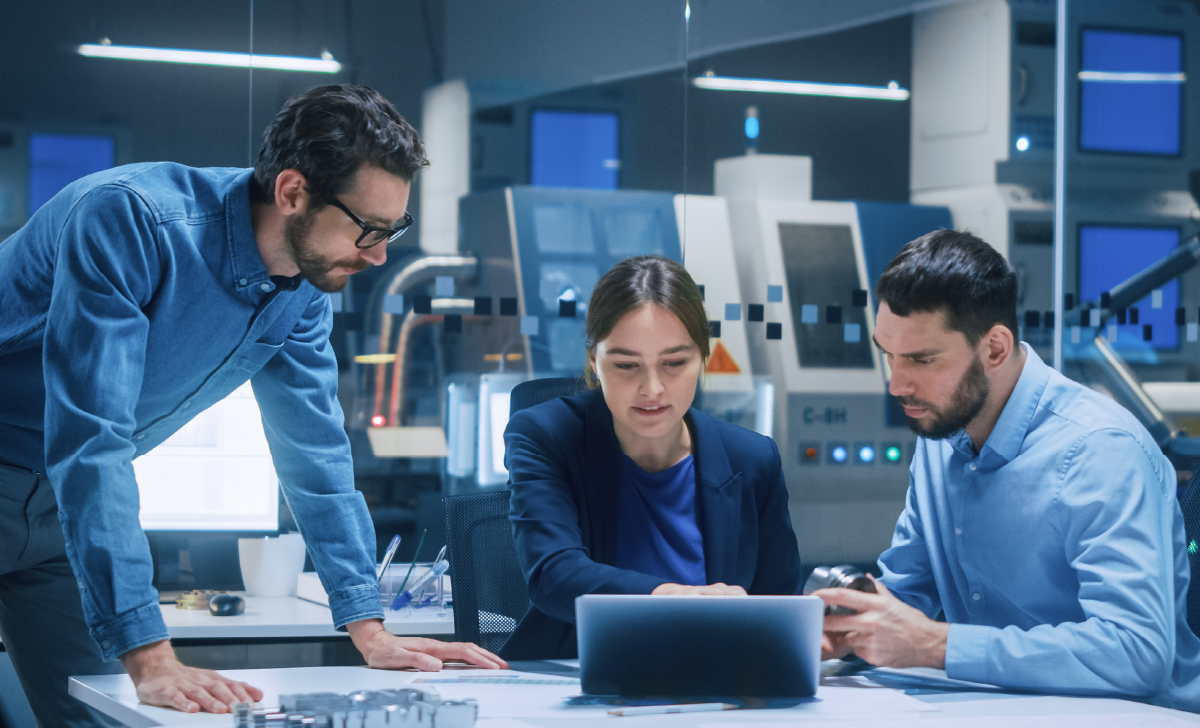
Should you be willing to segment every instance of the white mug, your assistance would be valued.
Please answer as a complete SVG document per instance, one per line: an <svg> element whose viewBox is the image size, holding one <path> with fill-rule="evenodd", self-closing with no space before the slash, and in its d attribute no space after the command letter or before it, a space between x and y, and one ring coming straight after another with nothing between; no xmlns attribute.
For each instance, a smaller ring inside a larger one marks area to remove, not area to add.
<svg viewBox="0 0 1200 728"><path fill-rule="evenodd" d="M295 596L298 575L303 569L306 553L304 541L300 533L288 533L276 537L242 538L238 539L239 558L242 576L247 595L254 596Z"/></svg>

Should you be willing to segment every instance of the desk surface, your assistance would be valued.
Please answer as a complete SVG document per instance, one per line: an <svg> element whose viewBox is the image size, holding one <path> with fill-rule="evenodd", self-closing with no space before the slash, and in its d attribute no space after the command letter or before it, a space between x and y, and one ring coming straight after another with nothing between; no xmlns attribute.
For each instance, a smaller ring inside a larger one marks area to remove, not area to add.
<svg viewBox="0 0 1200 728"><path fill-rule="evenodd" d="M1000 728L1019 723L1023 726L1086 726L1092 728L1151 726L1162 728L1200 725L1200 716L1122 700L983 693L946 693L915 696L881 695L882 688L828 687L823 684L815 701L785 710L735 711L621 718L619 728L636 728L649 725L772 724L802 720L808 727L846 726L845 719L856 719L856 725L874 726L916 724L928 728L946 728L962 725L967 718L971 725ZM476 695L480 706L480 728L490 726L576 726L583 719L610 720L604 708L564 708L562 698L579 693L579 685L447 685L439 683L431 685L449 699ZM263 705L277 705L279 693L398 688L415 680L508 674L500 671L448 670L439 674L372 670L364 667L316 667L225 671L224 675L254 684L265 692ZM148 728L161 725L233 727L230 715L185 714L142 705L137 701L131 681L125 674L71 678L70 694L133 728ZM899 712L882 712L880 698L910 703Z"/></svg>
<svg viewBox="0 0 1200 728"><path fill-rule="evenodd" d="M334 630L330 608L294 597L260 597L241 595L246 599L246 613L236 616L214 617L205 610L184 610L171 605L159 605L171 639L246 639L347 637L346 633ZM385 610L384 627L391 633L401 635L452 635L454 631L452 610L447 609L445 616L438 617L436 608L395 611Z"/></svg>

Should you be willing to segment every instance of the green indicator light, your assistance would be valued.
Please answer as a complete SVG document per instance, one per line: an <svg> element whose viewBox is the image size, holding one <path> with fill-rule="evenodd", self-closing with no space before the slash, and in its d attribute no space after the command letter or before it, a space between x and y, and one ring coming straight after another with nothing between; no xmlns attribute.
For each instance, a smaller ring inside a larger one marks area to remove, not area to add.
<svg viewBox="0 0 1200 728"><path fill-rule="evenodd" d="M900 460L901 455L901 451L899 447L892 446L887 448L885 452L885 457L892 462L896 462Z"/></svg>
<svg viewBox="0 0 1200 728"><path fill-rule="evenodd" d="M1195 554L1198 549L1196 540L1191 540L1188 545L1187 549L1189 554Z"/></svg>

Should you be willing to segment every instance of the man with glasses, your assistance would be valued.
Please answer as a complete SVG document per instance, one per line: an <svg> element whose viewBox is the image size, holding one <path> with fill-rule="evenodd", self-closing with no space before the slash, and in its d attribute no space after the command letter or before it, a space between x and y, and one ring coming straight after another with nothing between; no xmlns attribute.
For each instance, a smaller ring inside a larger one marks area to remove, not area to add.
<svg viewBox="0 0 1200 728"><path fill-rule="evenodd" d="M361 493L355 492L350 448L336 396L337 366L328 340L333 312L328 294L343 289L350 274L386 262L386 246L413 223L406 210L412 179L427 162L416 132L385 99L364 86L323 86L288 100L267 130L255 169L196 169L168 163L131 165L92 175L67 186L0 246L0 614L0 633L42 728L108 722L66 693L68 675L120 672L119 657L144 702L188 711L226 712L237 702L262 699L258 689L176 661L152 585L152 560L138 520L138 491L131 460L158 445L196 415L249 380L259 403L280 482L327 592L335 626L344 628L371 667L439 669L446 658L496 668L505 663L479 646L391 636L384 631L375 574L375 533Z"/></svg>

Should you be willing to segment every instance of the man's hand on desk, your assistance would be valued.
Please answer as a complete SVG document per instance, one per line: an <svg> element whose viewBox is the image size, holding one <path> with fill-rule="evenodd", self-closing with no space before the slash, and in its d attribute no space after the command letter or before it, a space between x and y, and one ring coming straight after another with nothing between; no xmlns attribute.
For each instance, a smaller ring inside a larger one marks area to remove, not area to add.
<svg viewBox="0 0 1200 728"><path fill-rule="evenodd" d="M263 698L262 691L245 683L228 679L213 671L184 666L176 658L169 642L164 640L136 648L122 655L121 659L136 688L138 699L145 704L171 708L188 713L200 712L228 713L232 705L241 702L255 703Z"/></svg>
<svg viewBox="0 0 1200 728"><path fill-rule="evenodd" d="M651 592L652 595L723 595L746 596L745 588L735 585L731 586L721 583L699 586L691 586L672 583L665 583L660 585Z"/></svg>
<svg viewBox="0 0 1200 728"><path fill-rule="evenodd" d="M509 667L506 662L492 653L472 643L451 643L425 638L399 637L388 633L377 618L348 623L346 626L352 640L371 668L390 669L413 668L423 671L439 671L446 660L462 661L486 669L503 669Z"/></svg>
<svg viewBox="0 0 1200 728"><path fill-rule="evenodd" d="M822 598L828 606L841 606L858 611L856 615L829 615L824 618L823 659L841 657L852 651L871 664L882 667L927 667L944 668L948 624L936 622L893 596L882 583L874 580L878 593L872 594L855 590L839 588L818 590L812 594Z"/></svg>

